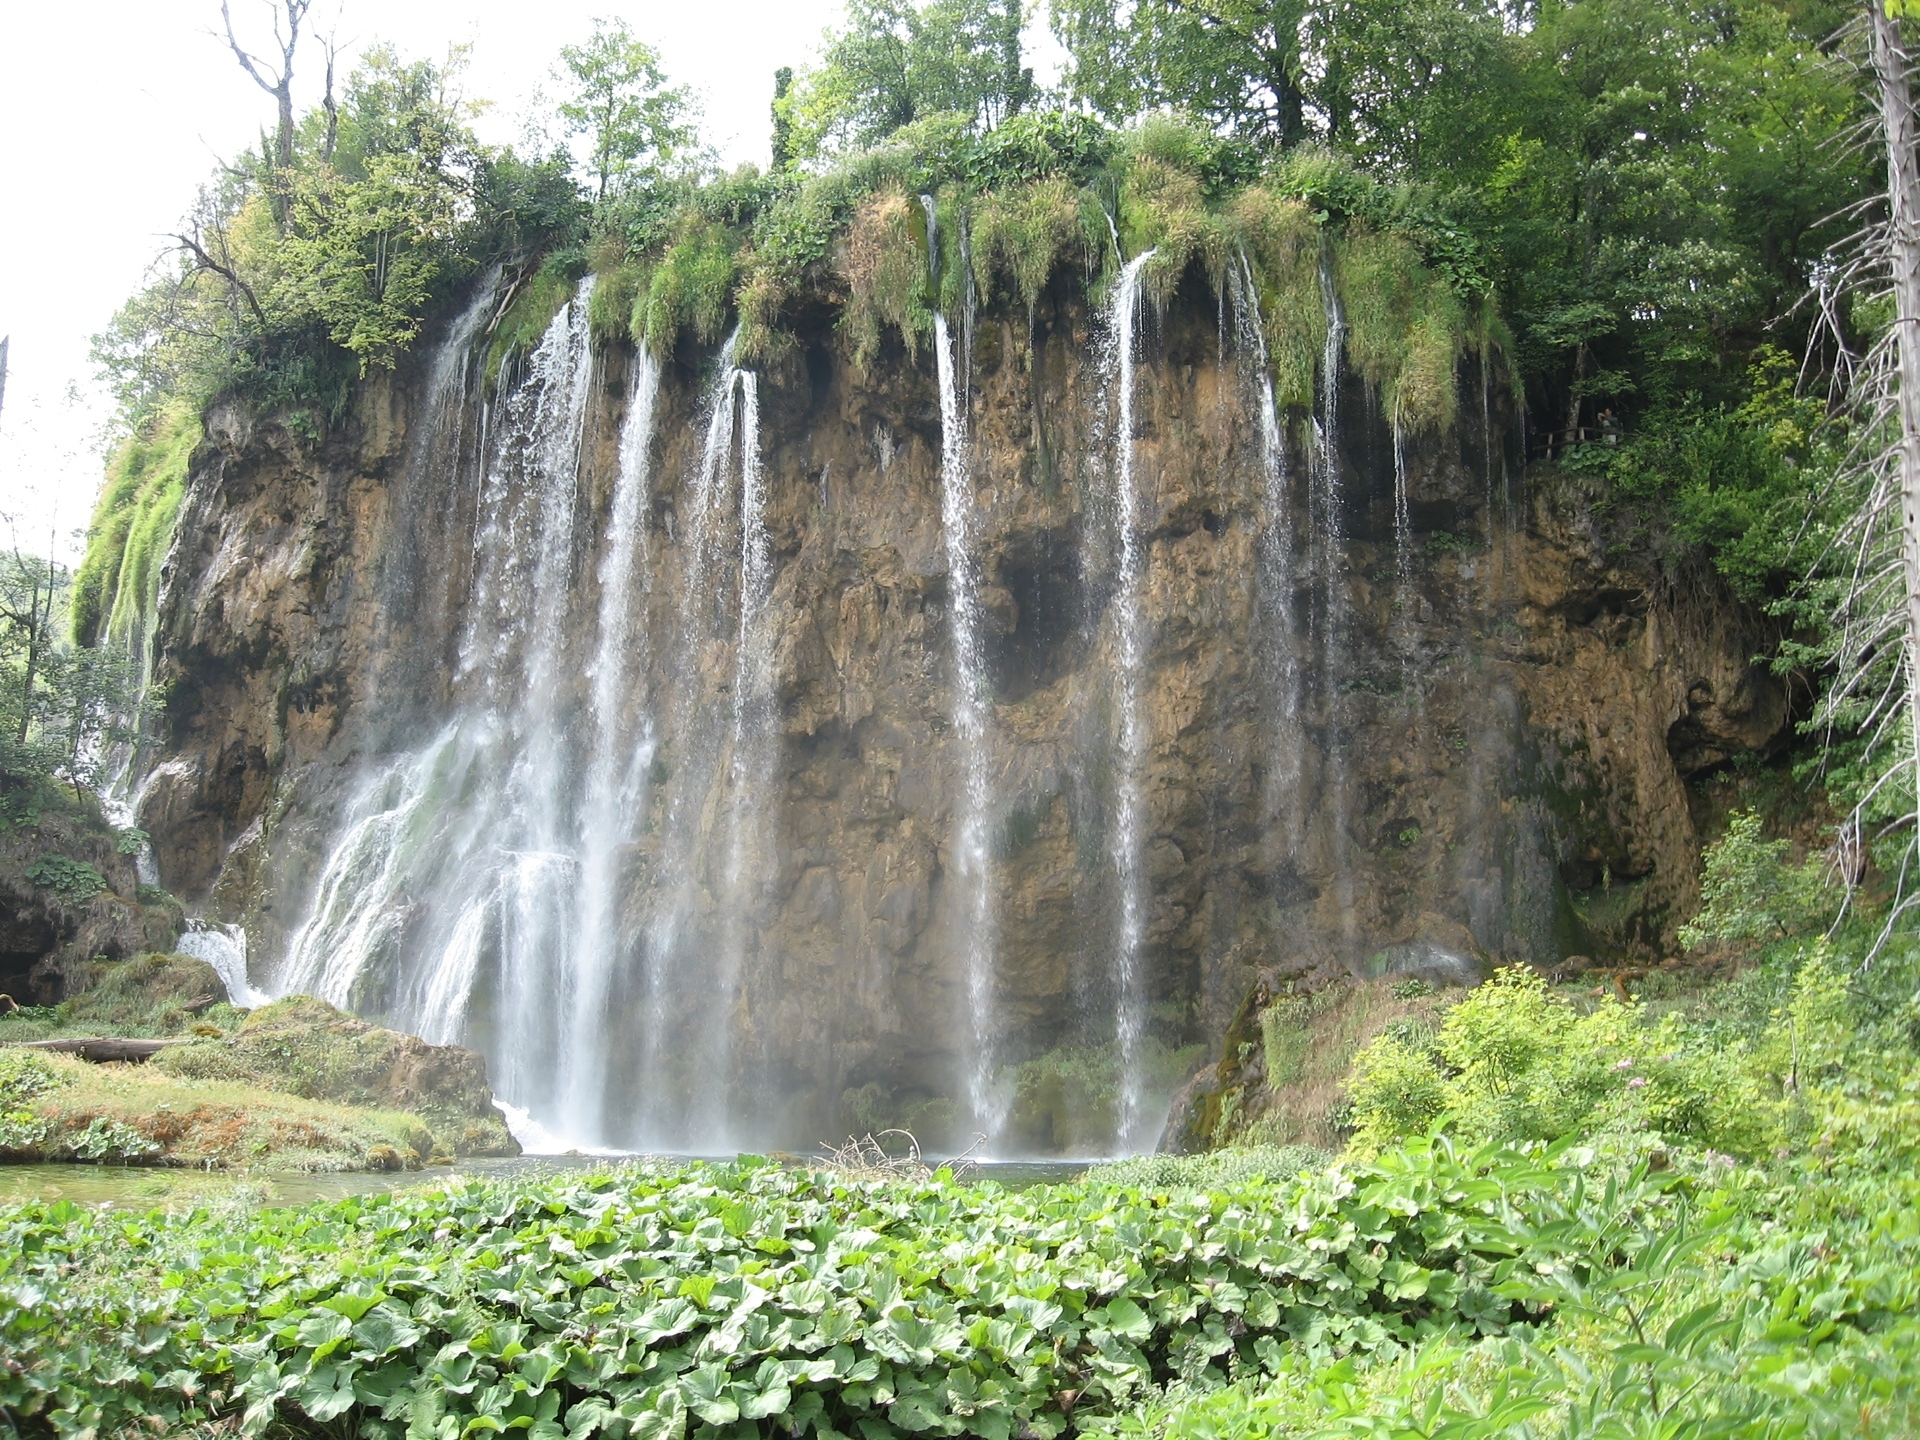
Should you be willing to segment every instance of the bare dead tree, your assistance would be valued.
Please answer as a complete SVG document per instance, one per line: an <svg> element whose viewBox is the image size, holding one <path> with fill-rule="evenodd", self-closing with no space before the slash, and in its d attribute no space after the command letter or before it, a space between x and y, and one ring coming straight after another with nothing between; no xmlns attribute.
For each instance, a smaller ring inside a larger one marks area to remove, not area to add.
<svg viewBox="0 0 1920 1440"><path fill-rule="evenodd" d="M265 92L275 99L277 110L275 165L279 178L273 189L273 201L277 223L284 229L287 217L286 177L292 168L295 124L291 89L300 30L313 0L269 0L275 42L280 51L278 67L246 50L237 38L230 10L230 0L222 0L221 9L226 41L245 73ZM332 58L329 50L329 79Z"/></svg>
<svg viewBox="0 0 1920 1440"><path fill-rule="evenodd" d="M229 295L237 302L244 301L262 335L271 328L255 291L241 274L229 244L226 227L218 206L203 192L199 206L183 230L170 236L191 261L194 270L215 275L227 285Z"/></svg>
<svg viewBox="0 0 1920 1440"><path fill-rule="evenodd" d="M330 32L319 38L325 54L325 74L322 104L326 119L326 124L322 156L322 163L330 165L337 146L339 116L335 93L335 79L338 50L335 34Z"/></svg>
<svg viewBox="0 0 1920 1440"><path fill-rule="evenodd" d="M1834 849L1835 870L1850 891L1860 878L1867 828L1891 797L1907 788L1916 802L1880 830L1886 836L1904 828L1909 839L1892 906L1870 962L1903 916L1920 903L1920 888L1909 884L1920 840L1920 598L1920 121L1916 117L1913 56L1901 16L1916 0L1865 0L1865 13L1843 38L1865 48L1865 69L1877 123L1862 139L1886 155L1887 189L1854 212L1863 222L1818 286L1819 331L1830 347L1838 411L1851 427L1851 438L1834 485L1849 498L1849 510L1819 562L1838 572L1838 593L1833 618L1836 674L1818 712L1830 731L1849 729L1865 740L1865 758L1879 773L1854 803ZM1850 349L1848 318L1852 300L1863 298L1891 305L1892 321L1861 354Z"/></svg>

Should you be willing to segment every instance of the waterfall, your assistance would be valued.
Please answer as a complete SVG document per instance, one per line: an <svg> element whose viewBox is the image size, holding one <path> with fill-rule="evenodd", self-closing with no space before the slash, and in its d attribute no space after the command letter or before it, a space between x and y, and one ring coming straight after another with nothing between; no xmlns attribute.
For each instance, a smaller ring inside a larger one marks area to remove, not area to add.
<svg viewBox="0 0 1920 1440"><path fill-rule="evenodd" d="M1109 847L1121 900L1114 993L1115 1028L1120 1074L1116 1143L1122 1154L1150 1146L1154 1137L1145 1133L1147 1003L1144 946L1152 901L1143 864L1147 824L1144 777L1150 739L1143 689L1149 640L1145 603L1146 558L1135 467L1134 412L1136 320L1142 303L1141 274L1155 252L1149 249L1123 266L1107 317L1114 404L1114 494L1118 548L1114 606L1117 671L1114 682L1120 733L1115 812Z"/></svg>
<svg viewBox="0 0 1920 1440"><path fill-rule="evenodd" d="M995 992L997 922L991 828L994 805L991 774L990 697L980 636L979 577L975 531L976 504L970 477L966 364L957 364L946 316L935 306L934 342L941 411L941 519L948 578L947 602L953 661L953 726L960 751L962 782L954 809L951 847L963 934L959 944L967 1003L965 1087L972 1122L993 1143L1004 1121L1006 1102L992 1087L998 1029ZM939 273L937 213L932 196L921 196L928 224L930 270L937 284Z"/></svg>
<svg viewBox="0 0 1920 1440"><path fill-rule="evenodd" d="M673 699L667 728L674 770L660 851L659 898L647 929L642 982L640 1071L649 1081L640 1099L640 1133L649 1143L718 1151L734 1142L729 1086L735 1069L736 1015L765 881L772 871L779 737L773 666L778 631L771 610L773 575L771 538L766 525L757 376L732 364L736 339L728 338L707 398L704 450L691 482L681 538L683 561L673 652L664 678ZM740 458L736 541L730 473L736 449ZM737 605L727 604L725 571L737 559ZM723 858L717 876L707 864L716 844Z"/></svg>
<svg viewBox="0 0 1920 1440"><path fill-rule="evenodd" d="M307 992L438 1041L463 1040L489 1051L499 1094L549 1117L571 1143L593 1143L562 1099L609 1042L578 969L590 928L588 868L615 836L592 826L609 815L578 803L581 775L574 748L581 660L569 639L582 530L581 458L593 372L587 315L591 277L555 317L516 384L491 415L473 546L473 569L458 649L454 714L426 744L377 766L349 807L344 826L322 870L309 916L293 936L273 984L276 993ZM651 424L651 406L631 407L628 426Z"/></svg>
<svg viewBox="0 0 1920 1440"><path fill-rule="evenodd" d="M1320 371L1319 413L1314 424L1316 434L1314 482L1310 490L1310 522L1318 549L1320 684L1324 720L1323 761L1328 859L1335 878L1335 901L1349 940L1353 940L1353 880L1349 830L1351 796L1345 744L1338 726L1349 641L1346 559L1341 515L1340 390L1346 325L1333 275L1330 252L1323 248L1319 276L1325 319L1325 339Z"/></svg>
<svg viewBox="0 0 1920 1440"><path fill-rule="evenodd" d="M229 1003L239 1008L254 1008L266 1003L269 997L251 985L247 967L247 940L244 930L236 925L213 926L193 920L175 943L174 952L203 960L211 966L220 977Z"/></svg>

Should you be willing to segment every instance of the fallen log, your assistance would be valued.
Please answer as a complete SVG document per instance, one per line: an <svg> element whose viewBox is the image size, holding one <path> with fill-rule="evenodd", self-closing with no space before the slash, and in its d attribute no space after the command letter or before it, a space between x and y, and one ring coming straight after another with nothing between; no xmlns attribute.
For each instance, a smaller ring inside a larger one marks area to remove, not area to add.
<svg viewBox="0 0 1920 1440"><path fill-rule="evenodd" d="M71 1054L95 1063L118 1062L143 1063L162 1049L185 1042L181 1039L141 1039L106 1037L74 1039L56 1039L27 1042L11 1042L16 1048L29 1048Z"/></svg>

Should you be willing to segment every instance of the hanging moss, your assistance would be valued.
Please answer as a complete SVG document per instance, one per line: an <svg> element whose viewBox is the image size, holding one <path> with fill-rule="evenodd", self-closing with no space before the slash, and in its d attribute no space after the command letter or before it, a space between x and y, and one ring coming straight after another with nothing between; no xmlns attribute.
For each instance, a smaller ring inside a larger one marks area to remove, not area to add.
<svg viewBox="0 0 1920 1440"><path fill-rule="evenodd" d="M775 361L785 356L795 343L792 334L778 323L779 312L787 297L787 288L775 267L762 263L753 263L746 267L744 276L735 292L735 303L740 317L735 355L738 362L744 365Z"/></svg>
<svg viewBox="0 0 1920 1440"><path fill-rule="evenodd" d="M1383 404L1394 424L1405 431L1452 428L1456 406L1455 364L1467 329L1464 308L1442 280L1426 267L1414 246L1402 236L1353 221L1339 250L1338 283L1348 325L1347 354L1354 368L1380 391Z"/></svg>
<svg viewBox="0 0 1920 1440"><path fill-rule="evenodd" d="M963 308L968 279L966 259L971 243L969 207L966 198L959 190L950 188L940 192L935 199L938 228L938 272L934 303L949 317L957 316Z"/></svg>
<svg viewBox="0 0 1920 1440"><path fill-rule="evenodd" d="M1059 261L1082 237L1081 195L1066 179L1056 176L981 197L973 207L972 261L980 292L991 297L996 276L1005 278L1021 302L1032 311Z"/></svg>
<svg viewBox="0 0 1920 1440"><path fill-rule="evenodd" d="M859 207L850 226L842 272L850 291L841 323L851 345L855 366L864 372L878 355L884 325L897 326L911 356L917 356L919 342L931 329L925 219L919 203L897 189L877 194Z"/></svg>
<svg viewBox="0 0 1920 1440"><path fill-rule="evenodd" d="M1255 276L1278 403L1285 405L1310 405L1314 399L1316 373L1325 347L1327 320L1319 273L1324 232L1308 205L1270 189L1255 187L1238 196L1226 219Z"/></svg>
<svg viewBox="0 0 1920 1440"><path fill-rule="evenodd" d="M659 354L671 349L681 328L691 328L698 339L710 344L718 340L724 328L735 280L735 253L739 243L726 226L692 213L683 219L660 264L654 269L647 291L635 300L631 330Z"/></svg>
<svg viewBox="0 0 1920 1440"><path fill-rule="evenodd" d="M1207 209L1199 178L1152 154L1138 154L1133 158L1121 189L1121 231L1132 255L1151 249L1154 254L1142 269L1142 280L1152 301L1162 307L1169 303L1190 263L1200 258L1217 290L1222 281L1232 245L1227 231Z"/></svg>
<svg viewBox="0 0 1920 1440"><path fill-rule="evenodd" d="M588 306L590 330L596 343L604 344L632 339L632 317L636 301L649 287L652 268L642 260L627 257L623 251L610 249L596 256L593 267L597 279Z"/></svg>
<svg viewBox="0 0 1920 1440"><path fill-rule="evenodd" d="M89 531L87 548L75 579L71 605L72 634L77 643L89 646L109 640L125 645L140 639L155 608L161 564L171 539L192 455L204 433L197 407L178 403L158 415L143 432L125 440L112 457Z"/></svg>

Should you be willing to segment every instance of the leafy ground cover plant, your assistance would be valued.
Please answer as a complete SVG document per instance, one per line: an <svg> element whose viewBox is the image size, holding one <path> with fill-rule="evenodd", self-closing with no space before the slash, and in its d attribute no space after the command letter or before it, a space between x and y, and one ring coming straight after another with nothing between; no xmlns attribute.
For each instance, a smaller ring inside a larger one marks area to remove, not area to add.
<svg viewBox="0 0 1920 1440"><path fill-rule="evenodd" d="M1285 1373L1293 1355L1385 1354L1442 1334L1462 1339L1534 1329L1536 1275L1591 1270L1577 1243L1614 1213L1658 1213L1673 1205L1668 1182L1644 1178L1623 1188L1595 1186L1563 1165L1509 1154L1458 1155L1445 1142L1404 1149L1369 1166L1207 1191L1158 1191L1095 1181L1012 1193L991 1185L856 1183L757 1161L451 1188L259 1214L243 1227L209 1211L127 1218L56 1203L0 1209L0 1343L14 1363L0 1371L0 1403L22 1433L94 1434L150 1417L167 1426L216 1417L373 1437L453 1436L518 1429L543 1437L790 1434L1052 1436L1121 1414L1170 1383L1224 1384L1230 1376Z"/></svg>

